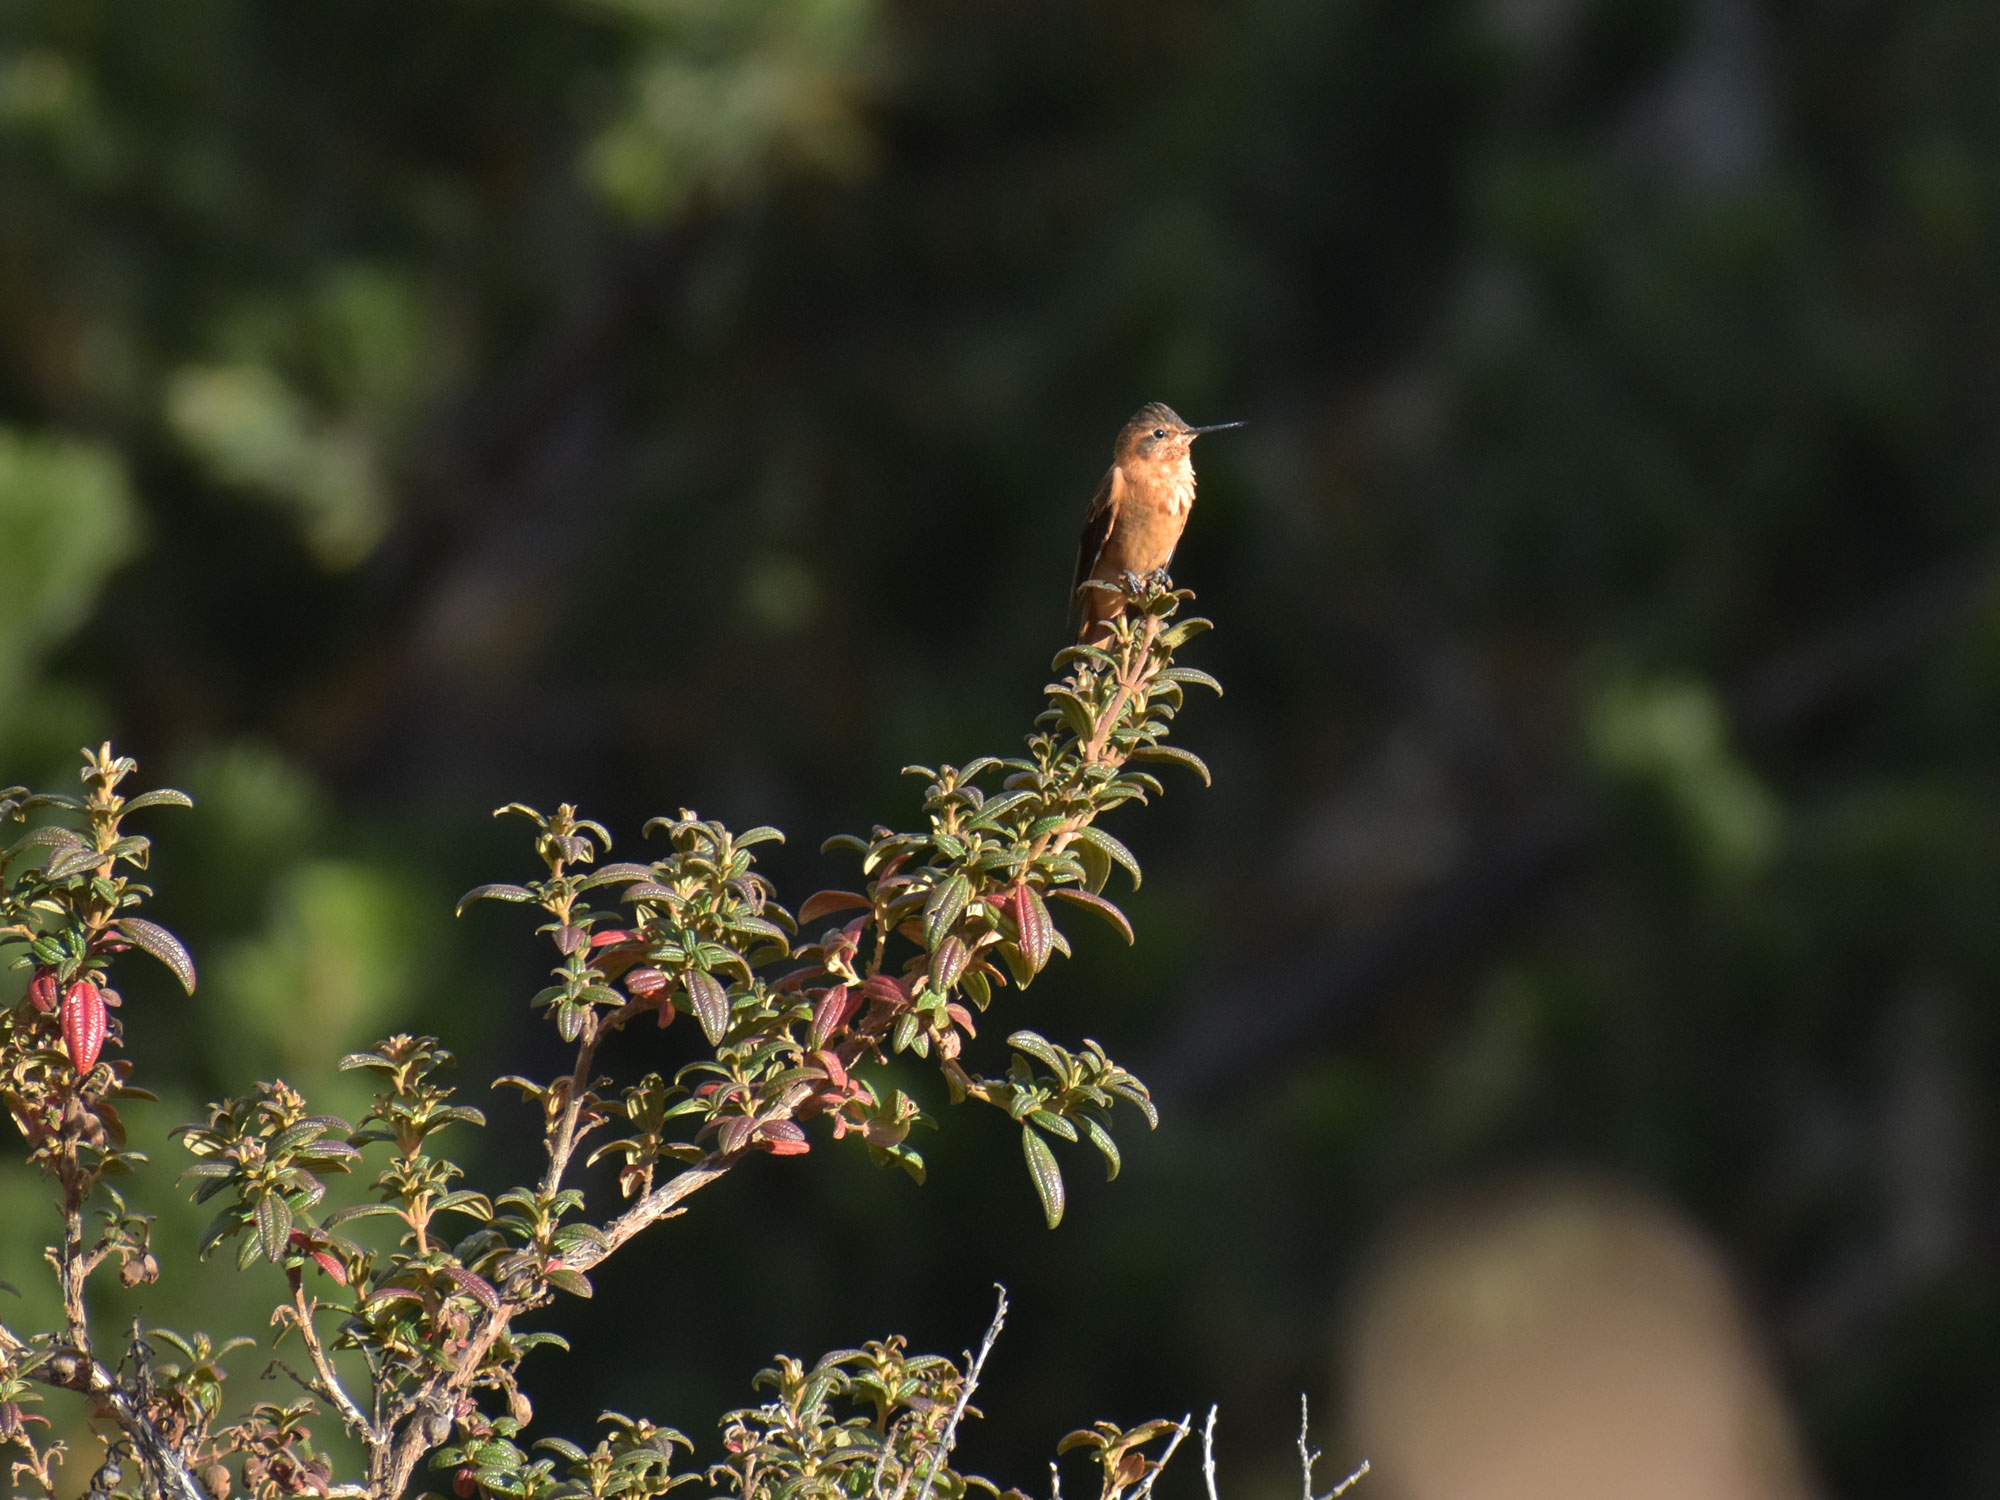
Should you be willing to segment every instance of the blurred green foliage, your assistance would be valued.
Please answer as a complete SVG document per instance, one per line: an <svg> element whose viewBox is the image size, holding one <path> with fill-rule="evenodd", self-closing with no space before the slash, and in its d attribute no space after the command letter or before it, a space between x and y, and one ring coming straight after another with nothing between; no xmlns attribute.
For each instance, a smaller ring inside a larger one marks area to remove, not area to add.
<svg viewBox="0 0 2000 1500"><path fill-rule="evenodd" d="M768 1354L906 1329L922 1348L963 1343L997 1277L1018 1306L968 1461L1003 1482L1078 1410L1137 1416L1222 1398L1242 1450L1283 1455L1293 1392L1326 1381L1345 1273L1392 1207L1427 1189L1551 1159L1640 1178L1682 1203L1730 1252L1763 1313L1829 1493L1983 1495L1999 1483L2000 1306L1990 1292L2000 969L2000 611L1995 601L2000 12L1960 0L1203 0L918 4L851 0L309 7L21 0L0 12L0 509L45 555L0 557L0 779L50 781L108 732L204 801L161 869L171 924L216 965L216 994L130 1008L154 1053L206 1089L243 1084L236 1029L267 1047L291 985L508 1055L528 1042L512 961L425 925L497 860L485 807L581 799L619 828L681 801L797 831L785 883L814 879L813 836L905 809L893 766L965 755L1008 732L1059 635L1072 536L1113 429L1143 399L1252 429L1204 458L1202 500L1175 568L1218 621L1217 791L1129 832L1147 871L1136 965L1080 958L1036 1003L1076 1009L1162 1093L1164 1119L1109 1198L1079 1181L1060 1249L984 1184L1019 1169L1010 1139L943 1145L922 1193L858 1173L804 1190L753 1178L629 1285L696 1275L719 1289L640 1330L606 1319L567 1428L620 1401L696 1428ZM877 1263L920 1230L939 1248L921 1307ZM795 1235L744 1257L732 1214ZM341 980L352 933L393 968ZM1116 1337L1078 1347L1081 1309Z"/></svg>

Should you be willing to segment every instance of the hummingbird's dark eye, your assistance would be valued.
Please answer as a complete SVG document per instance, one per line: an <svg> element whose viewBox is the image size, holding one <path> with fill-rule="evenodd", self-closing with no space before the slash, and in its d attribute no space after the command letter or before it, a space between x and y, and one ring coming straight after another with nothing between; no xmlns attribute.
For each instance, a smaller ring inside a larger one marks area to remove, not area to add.
<svg viewBox="0 0 2000 1500"><path fill-rule="evenodd" d="M1165 430L1161 428L1155 428L1152 434L1153 438L1162 440L1166 438L1167 434Z"/></svg>

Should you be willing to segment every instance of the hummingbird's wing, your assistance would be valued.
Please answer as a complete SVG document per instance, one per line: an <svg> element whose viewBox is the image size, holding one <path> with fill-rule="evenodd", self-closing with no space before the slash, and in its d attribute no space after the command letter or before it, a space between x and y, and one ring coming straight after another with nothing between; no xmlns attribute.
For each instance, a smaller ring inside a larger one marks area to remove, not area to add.
<svg viewBox="0 0 2000 1500"><path fill-rule="evenodd" d="M1091 502L1082 530L1071 597L1072 609L1079 603L1082 586L1091 577L1114 527L1126 489L1126 481L1121 467L1115 464L1108 469Z"/></svg>

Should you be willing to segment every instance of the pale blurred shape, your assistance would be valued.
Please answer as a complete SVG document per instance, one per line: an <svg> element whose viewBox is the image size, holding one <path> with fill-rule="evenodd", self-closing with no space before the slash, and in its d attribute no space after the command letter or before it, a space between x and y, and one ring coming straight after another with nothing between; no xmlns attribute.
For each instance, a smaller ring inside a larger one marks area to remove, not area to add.
<svg viewBox="0 0 2000 1500"><path fill-rule="evenodd" d="M1588 707L1585 726L1592 756L1605 771L1654 788L1674 811L1688 839L1713 877L1724 880L1747 878L1765 869L1776 854L1782 830L1779 803L1732 746L1728 717L1721 699L1708 684L1692 678L1618 678L1607 683Z"/></svg>
<svg viewBox="0 0 2000 1500"><path fill-rule="evenodd" d="M108 577L135 553L140 539L139 517L117 454L102 445L35 435L0 426L0 533L8 542L0 551L0 740L17 712L41 655L85 621Z"/></svg>
<svg viewBox="0 0 2000 1500"><path fill-rule="evenodd" d="M332 571L362 562L386 530L391 514L372 445L359 429L324 423L276 373L256 363L186 368L176 372L168 384L166 412L170 427L218 479L293 510L319 563Z"/></svg>
<svg viewBox="0 0 2000 1500"><path fill-rule="evenodd" d="M1811 1493L1786 1407L1754 1345L1742 1307L1719 1260L1694 1229L1651 1199L1619 1187L1543 1179L1455 1200L1413 1220L1384 1247L1362 1289L1347 1375L1352 1436L1373 1463L1369 1500L1803 1500Z"/></svg>
<svg viewBox="0 0 2000 1500"><path fill-rule="evenodd" d="M636 221L659 221L681 211L698 195L740 199L785 169L849 179L868 170L875 151L863 112L873 85L875 0L578 0L584 7L626 19L642 44L627 81L625 99L584 151L583 174L604 200Z"/></svg>
<svg viewBox="0 0 2000 1500"><path fill-rule="evenodd" d="M279 879L267 925L258 933L223 948L214 965L213 999L234 1028L237 1049L261 1065L273 1061L289 1080L302 1085L323 1078L330 1060L392 1029L415 1000L424 980L424 955L434 949L441 903L397 867L354 860L321 859L302 863Z"/></svg>

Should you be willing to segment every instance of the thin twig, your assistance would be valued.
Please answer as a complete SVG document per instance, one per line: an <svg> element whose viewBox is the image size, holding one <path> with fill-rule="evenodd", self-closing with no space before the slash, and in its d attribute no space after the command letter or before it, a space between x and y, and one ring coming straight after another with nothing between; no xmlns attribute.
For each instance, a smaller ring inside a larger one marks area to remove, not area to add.
<svg viewBox="0 0 2000 1500"><path fill-rule="evenodd" d="M1219 1406L1212 1404L1206 1419L1202 1435L1203 1453L1203 1475L1208 1500L1219 1500L1216 1472L1214 1446L1214 1434L1217 1422Z"/></svg>
<svg viewBox="0 0 2000 1500"><path fill-rule="evenodd" d="M980 1379L984 1365L1002 1329L1009 1304L1004 1285L996 1283L997 1298L996 1311L976 1354L971 1357L964 1383L938 1448L934 1452L917 1500L929 1500L939 1467L955 1445L957 1429Z"/></svg>
<svg viewBox="0 0 2000 1500"><path fill-rule="evenodd" d="M1133 1500L1148 1500L1159 1475L1171 1460L1176 1451L1191 1429L1192 1415L1190 1411L1175 1428L1173 1436L1159 1460L1154 1464L1141 1483L1133 1493Z"/></svg>
<svg viewBox="0 0 2000 1500"><path fill-rule="evenodd" d="M1317 1450L1310 1449L1308 1431L1309 1426L1307 1396L1301 1392L1301 1423L1298 1445L1302 1466L1302 1500L1337 1500L1370 1471L1370 1462L1364 1459L1360 1466L1324 1496L1314 1496L1312 1488L1312 1473L1315 1462L1323 1455Z"/></svg>

